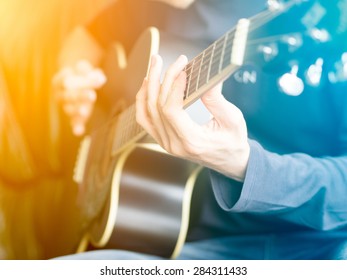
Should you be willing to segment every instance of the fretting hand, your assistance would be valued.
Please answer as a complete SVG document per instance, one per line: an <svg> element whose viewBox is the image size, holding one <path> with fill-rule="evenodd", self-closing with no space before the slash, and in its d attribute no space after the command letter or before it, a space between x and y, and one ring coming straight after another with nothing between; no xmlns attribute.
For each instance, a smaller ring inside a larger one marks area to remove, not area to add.
<svg viewBox="0 0 347 280"><path fill-rule="evenodd" d="M153 55L148 76L144 81L137 95L136 106L136 118L139 124L168 152L178 157L193 161L217 171L238 181L243 181L245 177L250 151L247 134L247 129L243 115L239 109L225 99L221 92L222 84L218 85L203 95L202 101L213 117L205 125L200 125L193 121L183 107L184 103L183 99L186 82L186 74L183 70L187 62L186 56L180 56L169 68L165 75L162 84L160 80L163 64L160 55Z"/></svg>

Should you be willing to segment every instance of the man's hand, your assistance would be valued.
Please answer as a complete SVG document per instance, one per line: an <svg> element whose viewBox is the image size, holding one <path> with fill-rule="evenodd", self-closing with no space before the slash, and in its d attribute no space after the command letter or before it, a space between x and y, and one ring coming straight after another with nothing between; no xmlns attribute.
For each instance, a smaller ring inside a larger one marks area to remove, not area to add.
<svg viewBox="0 0 347 280"><path fill-rule="evenodd" d="M59 102L61 102L63 110L70 118L70 122L72 127L73 133L78 136L82 135L85 131L85 126L91 115L96 98L96 90L102 86L106 82L106 78L103 72L99 69L93 67L88 61L82 60L76 63L75 67L66 67L64 68L56 74L53 80L53 84L55 88Z"/></svg>
<svg viewBox="0 0 347 280"><path fill-rule="evenodd" d="M204 125L199 125L193 121L183 107L183 99L186 82L186 74L183 70L187 62L186 56L180 56L170 67L166 73L161 84L160 80L162 68L162 58L156 54L152 59L149 73L137 94L136 107L136 118L139 124L166 150L173 155L202 164L238 181L244 180L250 152L247 134L247 129L243 115L239 109L224 98L221 92L222 83L203 95L202 101L212 115L211 120Z"/></svg>

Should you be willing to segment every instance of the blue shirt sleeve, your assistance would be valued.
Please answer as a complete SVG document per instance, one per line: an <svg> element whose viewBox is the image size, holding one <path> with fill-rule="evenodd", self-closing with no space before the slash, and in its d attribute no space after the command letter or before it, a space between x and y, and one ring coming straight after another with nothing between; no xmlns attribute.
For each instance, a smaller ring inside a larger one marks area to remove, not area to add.
<svg viewBox="0 0 347 280"><path fill-rule="evenodd" d="M297 153L281 155L267 151L256 141L250 139L251 153L246 176L243 186L238 186L229 178L212 171L211 177L214 193L219 204L225 211L275 214L279 214L286 220L316 229L326 230L335 229L347 225L347 155L336 157L327 157L315 158L303 153Z"/></svg>

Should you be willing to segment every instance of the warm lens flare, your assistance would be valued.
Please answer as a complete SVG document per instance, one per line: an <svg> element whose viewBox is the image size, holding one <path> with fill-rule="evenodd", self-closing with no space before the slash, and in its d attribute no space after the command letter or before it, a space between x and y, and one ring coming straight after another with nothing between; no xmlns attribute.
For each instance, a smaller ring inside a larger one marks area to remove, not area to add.
<svg viewBox="0 0 347 280"><path fill-rule="evenodd" d="M59 249L59 241L51 243L49 236L54 236L55 225L51 222L65 219L63 213L58 214L54 208L69 196L65 189L72 185L63 178L63 167L73 154L71 146L62 136L62 119L51 89L53 76L57 69L57 56L65 36L78 24L83 24L86 20L95 15L108 0L0 0L0 169L0 259L38 259L53 257Z"/></svg>

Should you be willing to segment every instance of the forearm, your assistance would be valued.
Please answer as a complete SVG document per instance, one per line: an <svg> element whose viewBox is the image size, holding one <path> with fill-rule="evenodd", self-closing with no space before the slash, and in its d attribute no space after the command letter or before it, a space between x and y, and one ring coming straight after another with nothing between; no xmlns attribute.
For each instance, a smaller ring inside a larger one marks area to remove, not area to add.
<svg viewBox="0 0 347 280"><path fill-rule="evenodd" d="M212 180L216 196L219 203L226 211L243 212L250 212L266 214L280 214L286 219L309 227L326 230L336 228L347 224L347 156L336 157L314 158L302 153L286 155L280 155L268 152L255 142L251 140L251 153L245 180L240 195L237 199L230 197L229 187L233 187L232 181L216 173L212 174Z"/></svg>

